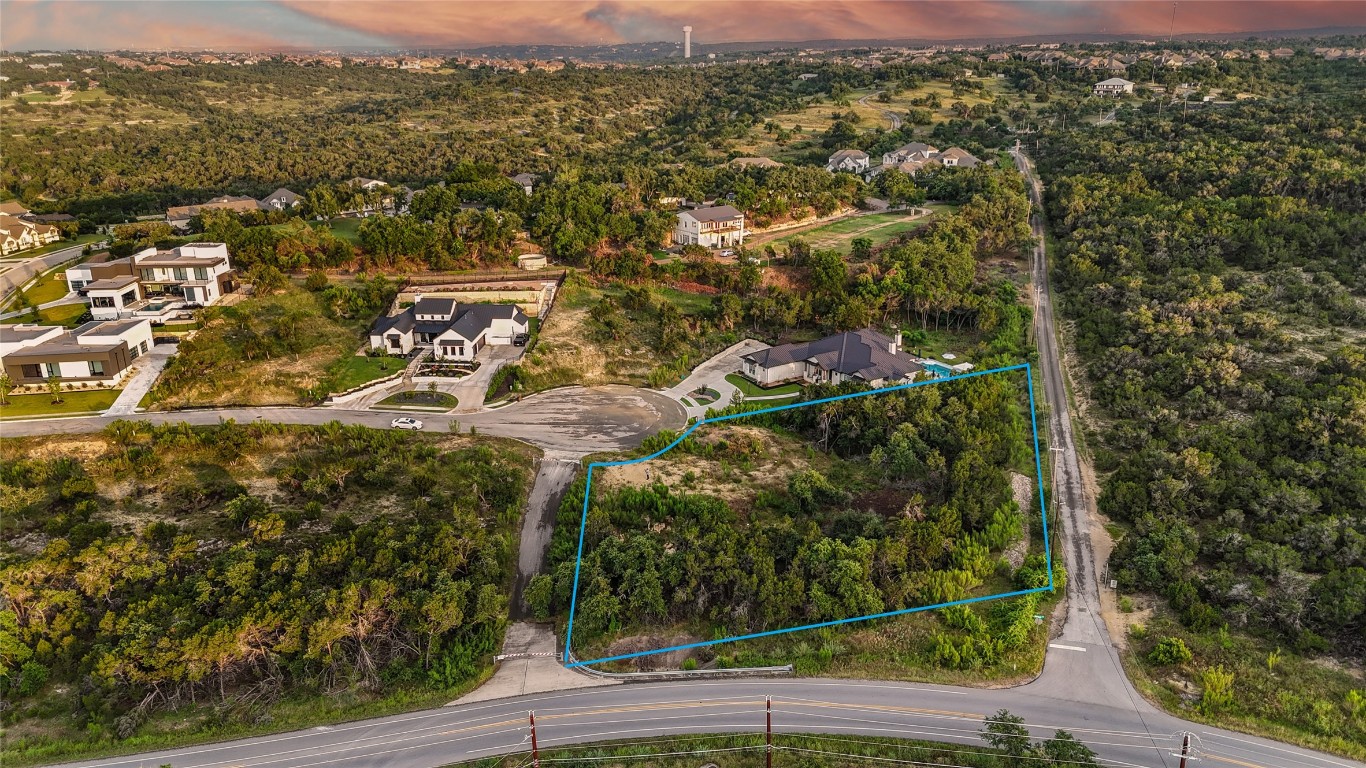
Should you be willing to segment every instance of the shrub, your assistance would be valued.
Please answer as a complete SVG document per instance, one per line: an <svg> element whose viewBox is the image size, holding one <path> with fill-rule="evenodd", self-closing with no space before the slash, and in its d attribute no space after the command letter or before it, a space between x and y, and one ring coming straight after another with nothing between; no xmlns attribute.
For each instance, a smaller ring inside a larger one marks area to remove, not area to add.
<svg viewBox="0 0 1366 768"><path fill-rule="evenodd" d="M684 660L682 664L682 670L689 671L696 670L698 666L696 659L690 657Z"/></svg>
<svg viewBox="0 0 1366 768"><path fill-rule="evenodd" d="M1200 704L1200 710L1206 714L1210 714L1232 702L1232 690L1235 676L1221 665L1207 669L1202 673L1201 680L1203 689Z"/></svg>
<svg viewBox="0 0 1366 768"><path fill-rule="evenodd" d="M1160 666L1167 666L1185 663L1192 659L1192 653L1181 638L1169 637L1160 641L1148 655L1149 661Z"/></svg>
<svg viewBox="0 0 1366 768"><path fill-rule="evenodd" d="M1120 612L1129 613L1133 612L1134 606L1132 601L1128 596L1119 597L1118 605Z"/></svg>

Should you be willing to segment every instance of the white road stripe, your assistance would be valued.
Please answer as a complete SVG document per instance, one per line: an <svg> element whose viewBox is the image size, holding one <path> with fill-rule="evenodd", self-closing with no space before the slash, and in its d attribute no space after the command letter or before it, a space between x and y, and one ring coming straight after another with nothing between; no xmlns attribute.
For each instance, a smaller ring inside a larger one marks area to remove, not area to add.
<svg viewBox="0 0 1366 768"><path fill-rule="evenodd" d="M1050 642L1049 647L1058 649L1082 652L1086 652L1087 649L1083 647L1060 644Z"/></svg>

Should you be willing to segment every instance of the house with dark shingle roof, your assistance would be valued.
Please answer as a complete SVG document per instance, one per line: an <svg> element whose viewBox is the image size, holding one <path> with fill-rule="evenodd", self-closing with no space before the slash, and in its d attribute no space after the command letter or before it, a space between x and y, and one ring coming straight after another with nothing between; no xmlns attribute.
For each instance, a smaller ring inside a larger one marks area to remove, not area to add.
<svg viewBox="0 0 1366 768"><path fill-rule="evenodd" d="M284 210L296 206L301 200L300 196L287 188L281 187L274 191L258 202L262 209Z"/></svg>
<svg viewBox="0 0 1366 768"><path fill-rule="evenodd" d="M876 388L913 380L925 369L921 364L901 350L900 333L893 338L870 328L837 334L815 341L780 345L741 356L741 375L765 387L792 381L839 384L848 381L858 381Z"/></svg>
<svg viewBox="0 0 1366 768"><path fill-rule="evenodd" d="M417 348L429 346L435 360L471 361L485 345L510 345L518 334L528 333L529 320L518 306L511 304L473 304L461 305L453 298L419 297L414 305L397 314L379 318L370 331L371 349L383 349L394 355L407 355Z"/></svg>

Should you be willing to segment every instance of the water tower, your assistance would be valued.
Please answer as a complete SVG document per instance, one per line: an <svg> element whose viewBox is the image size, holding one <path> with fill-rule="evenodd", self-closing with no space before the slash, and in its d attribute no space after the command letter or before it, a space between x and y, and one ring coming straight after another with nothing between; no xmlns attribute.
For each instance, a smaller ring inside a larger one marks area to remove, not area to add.
<svg viewBox="0 0 1366 768"><path fill-rule="evenodd" d="M686 59L691 57L691 40L692 26L683 26L684 38L684 58Z"/></svg>

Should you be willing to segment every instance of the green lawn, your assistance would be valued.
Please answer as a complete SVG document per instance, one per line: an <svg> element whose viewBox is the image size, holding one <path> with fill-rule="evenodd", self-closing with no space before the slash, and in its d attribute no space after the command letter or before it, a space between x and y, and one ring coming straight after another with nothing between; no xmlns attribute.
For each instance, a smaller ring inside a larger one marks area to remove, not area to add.
<svg viewBox="0 0 1366 768"><path fill-rule="evenodd" d="M377 405L382 406L408 406L427 407L451 409L457 407L458 399L452 395L442 392L419 391L399 392L380 401Z"/></svg>
<svg viewBox="0 0 1366 768"><path fill-rule="evenodd" d="M328 225L333 235L354 244L359 243L359 238L358 229L363 219L359 218L339 218L328 221Z"/></svg>
<svg viewBox="0 0 1366 768"><path fill-rule="evenodd" d="M328 371L330 382L329 388L331 392L343 392L375 380L390 376L402 370L406 363L402 358L384 358L364 356L349 356L334 364Z"/></svg>
<svg viewBox="0 0 1366 768"><path fill-rule="evenodd" d="M735 386L747 397L762 397L782 395L793 395L799 393L802 385L796 383L788 384L766 389L736 373L726 374L725 380Z"/></svg>
<svg viewBox="0 0 1366 768"><path fill-rule="evenodd" d="M200 328L200 323L193 321L192 322L174 323L166 323L160 326L156 326L152 329L154 333L183 333Z"/></svg>
<svg viewBox="0 0 1366 768"><path fill-rule="evenodd" d="M24 292L30 303L35 306L62 298L69 292L65 277L66 267L58 267L40 278L38 282Z"/></svg>
<svg viewBox="0 0 1366 768"><path fill-rule="evenodd" d="M36 322L51 325L63 325L67 327L75 327L88 309L84 303L76 303L54 307L40 311ZM25 314L21 316L0 320L0 324L15 324L35 322L29 315Z"/></svg>
<svg viewBox="0 0 1366 768"><path fill-rule="evenodd" d="M772 245L780 250L785 249L794 240L803 240L814 249L833 249L847 253L851 251L853 240L860 237L869 239L875 247L887 242L904 233L912 231L929 223L934 217L913 218L906 212L889 212L843 219L824 226L787 235L771 241ZM936 213L946 210L952 210L952 206L935 204L928 207Z"/></svg>
<svg viewBox="0 0 1366 768"><path fill-rule="evenodd" d="M16 395L12 394L7 398L9 405L0 405L0 419L83 413L105 410L110 407L120 394L119 390L96 390L90 391L62 392L63 403L52 405L50 393Z"/></svg>

